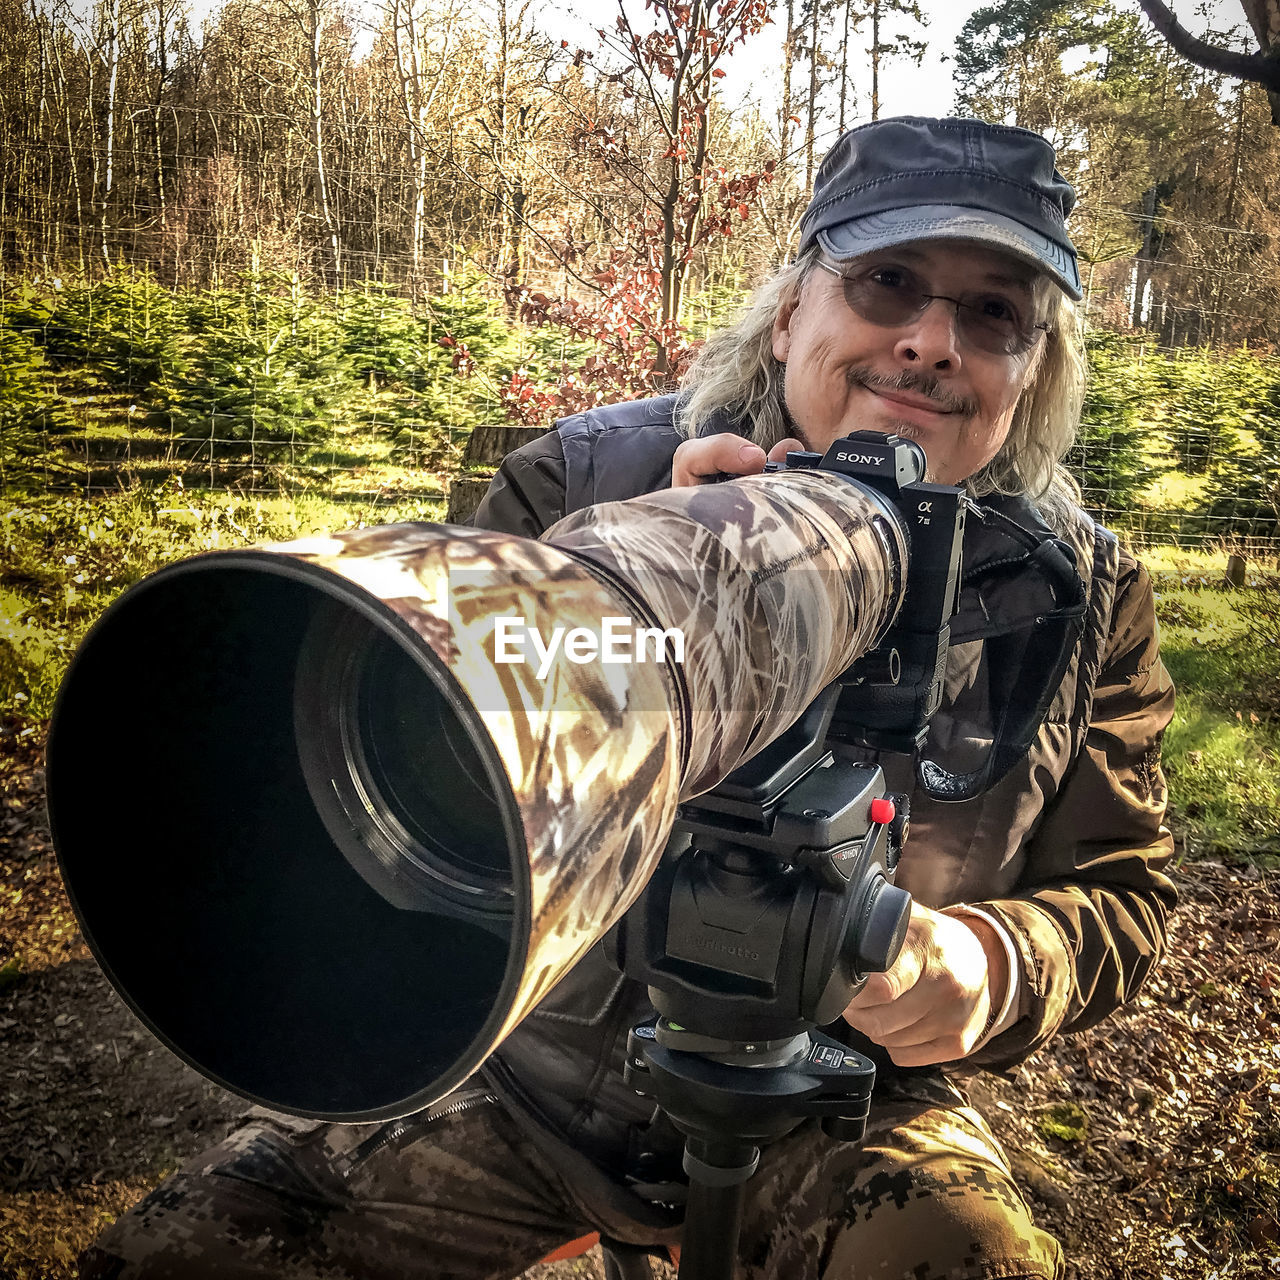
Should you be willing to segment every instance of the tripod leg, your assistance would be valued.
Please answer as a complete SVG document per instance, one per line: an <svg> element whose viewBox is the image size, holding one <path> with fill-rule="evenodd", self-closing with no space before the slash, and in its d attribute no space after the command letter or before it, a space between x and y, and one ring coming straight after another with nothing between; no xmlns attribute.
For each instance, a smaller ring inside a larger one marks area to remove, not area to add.
<svg viewBox="0 0 1280 1280"><path fill-rule="evenodd" d="M691 1180L681 1252L679 1275L682 1280L732 1280L736 1274L737 1249L746 1190L745 1182L732 1185L710 1187Z"/></svg>
<svg viewBox="0 0 1280 1280"><path fill-rule="evenodd" d="M652 1270L649 1264L649 1253L645 1249L610 1239L602 1236L600 1241L604 1264L605 1280L653 1280Z"/></svg>
<svg viewBox="0 0 1280 1280"><path fill-rule="evenodd" d="M747 1184L759 1164L759 1149L752 1144L731 1139L711 1139L691 1135L686 1141L684 1164L690 1183L681 1248L679 1275L682 1280L733 1280L737 1272L737 1252Z"/></svg>

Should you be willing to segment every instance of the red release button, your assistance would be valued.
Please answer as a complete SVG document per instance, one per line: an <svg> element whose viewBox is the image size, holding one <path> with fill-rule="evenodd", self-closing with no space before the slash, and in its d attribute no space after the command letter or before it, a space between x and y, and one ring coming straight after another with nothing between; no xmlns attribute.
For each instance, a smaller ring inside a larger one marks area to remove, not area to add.
<svg viewBox="0 0 1280 1280"><path fill-rule="evenodd" d="M896 814L896 810L892 800L882 797L871 800L870 808L870 819L874 823L887 825L892 822Z"/></svg>

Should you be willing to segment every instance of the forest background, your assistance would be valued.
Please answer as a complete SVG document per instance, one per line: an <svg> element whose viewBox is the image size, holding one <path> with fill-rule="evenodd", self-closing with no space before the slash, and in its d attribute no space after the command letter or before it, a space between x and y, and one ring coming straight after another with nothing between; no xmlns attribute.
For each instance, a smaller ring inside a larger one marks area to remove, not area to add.
<svg viewBox="0 0 1280 1280"><path fill-rule="evenodd" d="M1280 270L1275 193L1280 150L1263 88L1188 63L1134 4L1011 0L974 10L945 51L930 47L931 19L915 0L737 0L597 9L570 20L513 0L226 0L0 0L0 404L0 477L38 474L42 488L115 489L123 453L136 477L186 475L173 461L204 463L203 481L272 490L322 469L343 488L423 493L422 470L447 470L474 426L497 421L546 426L559 413L668 386L699 339L792 251L816 162L844 126L881 114L882 86L912 110L952 71L955 110L1039 129L1057 145L1060 167L1081 194L1071 231L1081 251L1094 378L1084 435L1073 459L1091 509L1146 540L1275 539L1279 462L1274 340ZM1240 25L1203 34L1224 52L1260 39Z"/></svg>
<svg viewBox="0 0 1280 1280"><path fill-rule="evenodd" d="M0 991L91 1024L102 992L81 974L84 1008L59 987L58 965L85 954L60 893L39 814L37 757L58 683L78 639L116 593L162 563L195 551L385 520L443 518L450 489L482 486L492 452L570 411L669 387L698 343L792 250L816 164L842 128L889 113L954 111L1031 127L1048 135L1081 199L1070 228L1080 250L1091 379L1082 438L1069 459L1088 506L1142 550L1156 577L1165 654L1181 693L1164 752L1181 855L1263 873L1280 862L1280 230L1280 60L1257 56L1280 40L1276 0L1173 6L1186 28L1171 44L1159 0L1004 0L943 11L913 0L736 0L579 5L574 16L506 0L0 0L0 781L5 920L0 932ZM70 1244L157 1174L166 1155L82 1155L86 1116L37 1091L46 1044L38 1039L9 1075L12 1116L30 1107L42 1128L8 1130L0 1163L0 1274L60 1275ZM1207 1127L1194 1221L1204 1257L1252 1256L1266 1275L1280 1241L1280 1057L1248 1076L1261 1099L1229 1146ZM1267 978L1247 1036L1271 1044L1280 984ZM1053 1100L1041 1138L1072 1148ZM1217 70L1184 58L1188 31L1210 51ZM1134 1197L1164 1172L1133 1172ZM1147 1274L1131 1255L1115 1274Z"/></svg>

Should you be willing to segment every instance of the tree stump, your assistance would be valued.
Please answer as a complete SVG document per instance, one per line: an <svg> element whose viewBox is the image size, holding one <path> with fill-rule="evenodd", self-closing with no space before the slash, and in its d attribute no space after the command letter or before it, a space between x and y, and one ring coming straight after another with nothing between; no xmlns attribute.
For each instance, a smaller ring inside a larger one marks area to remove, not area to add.
<svg viewBox="0 0 1280 1280"><path fill-rule="evenodd" d="M498 466L507 454L546 433L544 428L500 424L477 426L472 430L464 456L464 464L471 467Z"/></svg>
<svg viewBox="0 0 1280 1280"><path fill-rule="evenodd" d="M449 500L445 520L450 523L464 523L473 515L488 488L492 476L487 475L464 475L455 479L450 487Z"/></svg>
<svg viewBox="0 0 1280 1280"><path fill-rule="evenodd" d="M1228 558L1226 569L1226 578L1229 584L1239 589L1245 585L1247 563L1244 556L1237 554L1231 554Z"/></svg>
<svg viewBox="0 0 1280 1280"><path fill-rule="evenodd" d="M490 470L461 475L451 484L446 522L463 523L475 512L492 478L493 471L509 453L545 434L545 428L501 424L476 426L471 433L464 455L464 465L473 468L482 467Z"/></svg>

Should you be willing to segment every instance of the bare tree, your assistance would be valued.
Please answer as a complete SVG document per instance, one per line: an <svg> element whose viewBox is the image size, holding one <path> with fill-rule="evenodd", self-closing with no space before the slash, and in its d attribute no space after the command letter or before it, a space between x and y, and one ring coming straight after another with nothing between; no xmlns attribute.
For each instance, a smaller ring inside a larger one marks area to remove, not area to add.
<svg viewBox="0 0 1280 1280"><path fill-rule="evenodd" d="M840 44L839 94L838 132L842 134L846 130L847 108L850 104L849 45L850 35L860 27L862 14L855 14L855 0L844 0L842 8L842 33Z"/></svg>
<svg viewBox="0 0 1280 1280"><path fill-rule="evenodd" d="M95 146L92 153L93 201L96 207L99 236L99 254L105 266L110 267L110 224L112 195L115 184L115 140L117 120L117 96L124 11L124 0L101 0L87 22L68 4L62 9L61 16L78 44L85 62L87 75L87 100L84 105L89 110L91 125L96 105L95 64L100 65L105 83L103 88L101 146Z"/></svg>
<svg viewBox="0 0 1280 1280"><path fill-rule="evenodd" d="M1272 110L1272 123L1280 127L1280 0L1240 0L1259 45L1259 51L1251 53L1231 50L1194 36L1180 23L1170 7L1161 0L1138 0L1142 8L1154 26L1177 51L1197 65L1230 77L1259 83L1267 90Z"/></svg>
<svg viewBox="0 0 1280 1280"><path fill-rule="evenodd" d="M115 165L116 101L119 74L122 14L122 0L104 0L99 12L101 25L98 51L104 62L105 86L105 114L103 155L105 171L101 194L101 250L105 264L110 267L110 257L108 219L115 178Z"/></svg>
<svg viewBox="0 0 1280 1280"><path fill-rule="evenodd" d="M308 61L308 108L314 212L320 225L328 256L328 273L332 286L336 287L342 282L342 255L340 230L332 205L326 162L324 117L325 99L324 52L325 34L335 0L282 0L282 9L303 33Z"/></svg>
<svg viewBox="0 0 1280 1280"><path fill-rule="evenodd" d="M150 18L154 24L154 89L152 99L152 158L154 165L155 194L161 238L166 232L168 220L168 193L166 177L164 123L165 100L172 72L170 60L171 44L183 11L183 0L154 0Z"/></svg>
<svg viewBox="0 0 1280 1280"><path fill-rule="evenodd" d="M451 3L443 9L429 10L422 0L391 0L390 19L398 98L406 122L411 196L410 252L411 258L411 288L416 295L422 288L424 275L423 257L426 235L427 205L431 154L432 114L445 83L445 71L456 43L457 6Z"/></svg>
<svg viewBox="0 0 1280 1280"><path fill-rule="evenodd" d="M709 160L708 131L714 83L725 74L719 64L726 54L762 27L766 12L760 0L724 0L718 5L702 0L680 5L654 0L659 26L646 33L636 29L621 0L613 44L629 61L624 73L637 81L637 97L650 108L650 118L666 144L653 176L637 174L637 187L650 186L650 201L660 221L661 323L669 333L678 325L693 246L702 239L706 199L706 172ZM666 343L661 341L657 370L666 373Z"/></svg>
<svg viewBox="0 0 1280 1280"><path fill-rule="evenodd" d="M526 0L517 7L508 0L496 0L497 35L496 62L485 96L484 110L475 117L484 137L483 151L492 171L498 230L497 255L504 283L504 294L513 313L524 277L526 232L531 219L535 164L531 152L536 146L536 137L547 118L546 95L538 90L549 74L549 55L536 52L528 20L532 0Z"/></svg>
<svg viewBox="0 0 1280 1280"><path fill-rule="evenodd" d="M779 149L784 158L791 156L791 140L793 126L798 122L795 113L793 84L797 51L797 33L795 0L786 0L786 24L782 52L782 98L779 113Z"/></svg>
<svg viewBox="0 0 1280 1280"><path fill-rule="evenodd" d="M892 57L906 57L919 64L927 47L924 42L903 34L890 38L882 33L883 20L892 15L901 15L921 26L926 26L928 21L921 9L918 0L867 0L872 27L872 38L869 52L871 67L871 118L878 121L880 108L879 85L882 60Z"/></svg>

